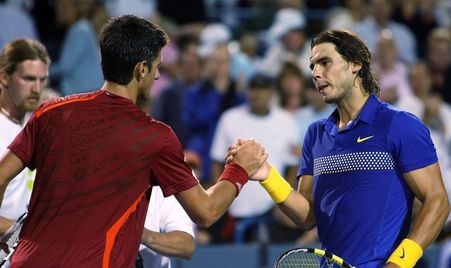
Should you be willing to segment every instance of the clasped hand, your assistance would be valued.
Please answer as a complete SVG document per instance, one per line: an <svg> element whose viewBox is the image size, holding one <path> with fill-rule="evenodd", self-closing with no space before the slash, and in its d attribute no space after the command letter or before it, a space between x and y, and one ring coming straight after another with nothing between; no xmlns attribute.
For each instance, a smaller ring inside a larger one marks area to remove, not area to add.
<svg viewBox="0 0 451 268"><path fill-rule="evenodd" d="M251 180L263 181L268 177L270 170L270 165L267 163L268 155L265 150L260 144L253 140L243 140L239 139L236 144L229 145L227 154L225 158L226 163L236 163L242 166L247 172Z"/></svg>

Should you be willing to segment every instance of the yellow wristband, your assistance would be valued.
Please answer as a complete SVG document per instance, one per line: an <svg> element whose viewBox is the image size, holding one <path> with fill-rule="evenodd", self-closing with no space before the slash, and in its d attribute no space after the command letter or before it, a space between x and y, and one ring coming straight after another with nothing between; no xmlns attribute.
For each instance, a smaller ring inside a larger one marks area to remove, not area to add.
<svg viewBox="0 0 451 268"><path fill-rule="evenodd" d="M281 203L285 201L288 197L292 189L289 183L285 180L282 177L275 168L271 165L270 173L268 177L263 181L259 182L263 187L269 194L273 200L277 203Z"/></svg>
<svg viewBox="0 0 451 268"><path fill-rule="evenodd" d="M410 268L414 267L417 261L421 258L423 254L423 250L420 245L418 245L415 241L408 239L404 239L401 243L395 250L392 254L387 261L387 263L391 262L397 265L402 268Z"/></svg>

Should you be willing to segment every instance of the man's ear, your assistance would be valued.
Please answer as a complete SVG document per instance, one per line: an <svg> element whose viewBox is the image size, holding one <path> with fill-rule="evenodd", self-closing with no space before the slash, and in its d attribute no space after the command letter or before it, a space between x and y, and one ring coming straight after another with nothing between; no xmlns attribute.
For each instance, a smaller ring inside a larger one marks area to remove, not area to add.
<svg viewBox="0 0 451 268"><path fill-rule="evenodd" d="M149 66L147 62L148 61L142 61L140 62L139 62L135 65L134 72L135 77L138 82L141 81L149 70Z"/></svg>
<svg viewBox="0 0 451 268"><path fill-rule="evenodd" d="M3 88L7 88L8 86L8 80L9 74L5 73L7 72L3 70L0 70L0 83L2 87Z"/></svg>
<svg viewBox="0 0 451 268"><path fill-rule="evenodd" d="M352 63L351 65L351 69L353 74L357 74L360 70L362 67L362 65L358 63Z"/></svg>

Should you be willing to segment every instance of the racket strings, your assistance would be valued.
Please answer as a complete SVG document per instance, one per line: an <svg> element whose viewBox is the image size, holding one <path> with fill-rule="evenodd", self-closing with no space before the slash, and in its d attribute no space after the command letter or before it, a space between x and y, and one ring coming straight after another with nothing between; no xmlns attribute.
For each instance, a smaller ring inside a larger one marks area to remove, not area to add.
<svg viewBox="0 0 451 268"><path fill-rule="evenodd" d="M290 254L288 255L280 261L277 267L278 268L328 268L339 267L334 262L317 255L313 253L301 252Z"/></svg>

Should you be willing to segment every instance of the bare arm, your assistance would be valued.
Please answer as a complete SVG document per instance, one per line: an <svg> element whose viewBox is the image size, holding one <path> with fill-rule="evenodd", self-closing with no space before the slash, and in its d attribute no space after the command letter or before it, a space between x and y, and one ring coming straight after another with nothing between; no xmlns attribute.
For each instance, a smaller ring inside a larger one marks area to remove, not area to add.
<svg viewBox="0 0 451 268"><path fill-rule="evenodd" d="M232 183L228 181L221 180L206 190L199 184L191 188L176 194L176 197L182 206L193 221L194 222L201 227L208 227L218 220L227 210L235 198L237 194L236 186ZM263 165L268 157L263 148L257 143L253 141L248 141L238 148L232 161L245 169L248 176L253 174Z"/></svg>
<svg viewBox="0 0 451 268"><path fill-rule="evenodd" d="M23 170L24 166L21 160L14 154L10 151L8 150L6 154L4 155L0 161L0 207L7 186L10 181Z"/></svg>
<svg viewBox="0 0 451 268"><path fill-rule="evenodd" d="M443 183L439 165L438 163L404 174L404 177L411 189L422 205L409 234L408 238L415 241L424 249L428 247L435 239L441 230L445 221L449 214L449 204L447 194Z"/></svg>
<svg viewBox="0 0 451 268"><path fill-rule="evenodd" d="M298 226L303 229L308 230L312 229L316 224L316 220L314 212L312 191L313 189L313 176L302 176L299 181L298 187L298 191L292 191L285 202L278 204L281 210Z"/></svg>
<svg viewBox="0 0 451 268"><path fill-rule="evenodd" d="M235 186L229 182L225 181L220 181L206 190L199 184L189 189L176 194L176 197L191 219L194 222L201 227L209 227L221 217L225 213L237 194Z"/></svg>
<svg viewBox="0 0 451 268"><path fill-rule="evenodd" d="M305 230L309 230L316 226L316 221L313 203L313 184L314 180L313 176L305 175L300 178L297 191L293 190L290 191L286 200L278 204L278 206L286 216L287 216L299 227ZM252 180L263 181L267 179L270 173L271 167L266 163L252 176ZM281 176L279 180L284 180ZM229 154L234 153L229 151Z"/></svg>
<svg viewBox="0 0 451 268"><path fill-rule="evenodd" d="M191 258L194 252L195 247L194 238L189 234L185 232L181 231L173 231L165 233L161 233L152 231L145 228L142 237L142 243L149 248L162 255L168 256L179 257L187 259Z"/></svg>
<svg viewBox="0 0 451 268"><path fill-rule="evenodd" d="M426 249L435 239L441 230L445 221L449 214L450 209L447 194L443 184L440 168L438 163L404 174L404 178L415 195L418 200L422 203L418 214L415 219L411 230L407 237L407 238L416 242L422 249ZM388 263L385 267L399 267L392 263Z"/></svg>
<svg viewBox="0 0 451 268"><path fill-rule="evenodd" d="M16 221L0 216L0 236L6 233L6 232L15 222Z"/></svg>

